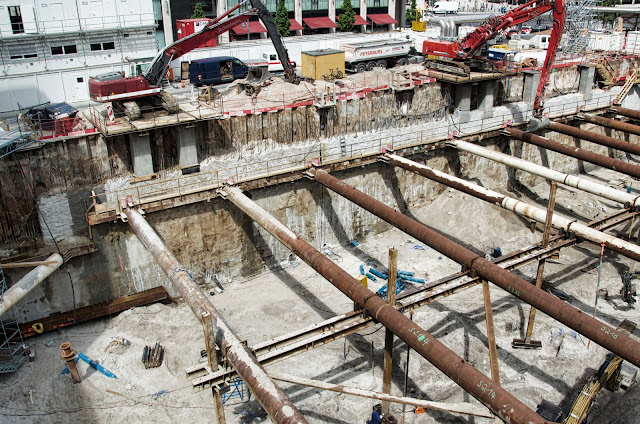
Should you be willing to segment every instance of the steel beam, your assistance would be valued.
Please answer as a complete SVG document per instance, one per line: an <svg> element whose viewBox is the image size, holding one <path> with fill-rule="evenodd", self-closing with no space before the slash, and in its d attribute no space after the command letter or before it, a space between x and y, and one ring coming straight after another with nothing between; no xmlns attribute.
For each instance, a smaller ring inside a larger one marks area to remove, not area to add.
<svg viewBox="0 0 640 424"><path fill-rule="evenodd" d="M611 111L624 116L629 117L636 120L640 120L640 111L632 109L622 107L618 106L611 106Z"/></svg>
<svg viewBox="0 0 640 424"><path fill-rule="evenodd" d="M369 312L372 317L384 325L413 349L452 379L456 383L490 409L505 422L521 424L545 423L545 420L466 361L373 292L359 284L357 280L316 249L306 242L244 195L241 190L235 187L227 187L220 190L220 195L230 201L266 230L342 292Z"/></svg>
<svg viewBox="0 0 640 424"><path fill-rule="evenodd" d="M308 171L310 176L323 185L355 203L382 219L433 248L442 254L461 264L473 273L488 280L586 337L637 366L640 366L640 343L618 332L613 328L591 317L549 293L536 288L522 278L518 277L431 229L363 193L321 170L313 169Z"/></svg>
<svg viewBox="0 0 640 424"><path fill-rule="evenodd" d="M458 402L453 403L428 401L421 399L397 396L356 388L313 380L276 373L271 373L272 377L277 380L319 389L379 400L389 402L421 407L428 409L436 410L489 418L495 417L489 410L482 406L471 405L470 403Z"/></svg>
<svg viewBox="0 0 640 424"><path fill-rule="evenodd" d="M629 175L640 178L640 166L624 162L620 160L608 157L588 151L575 147L567 147L562 144L543 137L514 128L508 127L503 130L506 134L523 141L566 155L591 163Z"/></svg>
<svg viewBox="0 0 640 424"><path fill-rule="evenodd" d="M50 256L45 262L50 263L51 264L37 266L7 290L0 301L0 316L1 316L20 300L24 297L63 264L63 258L57 253Z"/></svg>
<svg viewBox="0 0 640 424"><path fill-rule="evenodd" d="M582 178L564 173L506 154L488 149L475 144L459 140L451 140L446 143L457 149L501 163L514 168L522 170L565 185L571 187L629 206L635 207L640 205L640 197Z"/></svg>
<svg viewBox="0 0 640 424"><path fill-rule="evenodd" d="M265 410L274 422L286 424L307 423L305 419L277 385L273 382L255 356L237 337L222 318L214 306L193 280L188 272L173 255L153 229L139 212L128 206L127 199L122 199L121 206L131 227L145 246L149 251L201 323L211 325L215 342ZM211 316L206 322L209 313Z"/></svg>
<svg viewBox="0 0 640 424"><path fill-rule="evenodd" d="M380 159L393 165L398 166L478 198L497 205L517 214L541 223L546 223L547 211L516 199L488 189L469 181L464 180L393 154L383 154ZM574 220L565 218L556 214L552 214L551 221L552 226L562 230L567 233L573 233L579 238L590 241L596 244L604 244L611 250L640 262L640 246L605 233L591 228Z"/></svg>
<svg viewBox="0 0 640 424"><path fill-rule="evenodd" d="M576 127L555 122L551 122L548 128L553 131L572 136L598 144L606 146L623 151L638 155L640 155L640 145L627 142L605 135L599 134Z"/></svg>
<svg viewBox="0 0 640 424"><path fill-rule="evenodd" d="M585 113L578 115L578 118L590 123L625 132L637 135L640 135L640 126L620 121L613 119L591 114Z"/></svg>
<svg viewBox="0 0 640 424"><path fill-rule="evenodd" d="M382 391L387 394L390 394L392 374L393 354L393 333L387 327L385 330L385 336L383 376L383 382ZM397 260L398 250L392 246L389 250L388 278L387 289L387 296L388 302L391 306L395 306L396 294ZM385 415L389 414L389 402L383 399L382 406L382 410Z"/></svg>

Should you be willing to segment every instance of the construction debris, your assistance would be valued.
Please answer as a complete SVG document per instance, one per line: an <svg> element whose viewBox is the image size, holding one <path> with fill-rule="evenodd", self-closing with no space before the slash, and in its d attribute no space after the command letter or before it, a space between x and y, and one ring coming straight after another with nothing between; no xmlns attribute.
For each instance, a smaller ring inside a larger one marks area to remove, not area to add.
<svg viewBox="0 0 640 424"><path fill-rule="evenodd" d="M146 368L155 368L161 366L163 361L164 355L164 347L157 342L153 347L149 346L145 346L142 357L142 361Z"/></svg>

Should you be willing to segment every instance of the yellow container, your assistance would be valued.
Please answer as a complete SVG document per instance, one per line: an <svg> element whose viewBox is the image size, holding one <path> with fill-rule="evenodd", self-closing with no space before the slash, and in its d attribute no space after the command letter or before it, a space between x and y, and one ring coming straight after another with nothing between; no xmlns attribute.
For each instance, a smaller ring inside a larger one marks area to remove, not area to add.
<svg viewBox="0 0 640 424"><path fill-rule="evenodd" d="M412 30L414 31L418 31L422 32L426 31L426 22L413 21L412 24Z"/></svg>
<svg viewBox="0 0 640 424"><path fill-rule="evenodd" d="M306 78L321 79L329 79L342 78L345 73L345 55L344 51L332 49L324 49L320 50L301 52L302 65L301 70L301 76Z"/></svg>

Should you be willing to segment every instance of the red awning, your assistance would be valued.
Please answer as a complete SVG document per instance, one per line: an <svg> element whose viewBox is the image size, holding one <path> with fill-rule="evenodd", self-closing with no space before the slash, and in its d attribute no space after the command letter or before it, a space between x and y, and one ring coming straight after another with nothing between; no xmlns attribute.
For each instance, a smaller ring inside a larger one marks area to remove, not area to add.
<svg viewBox="0 0 640 424"><path fill-rule="evenodd" d="M296 20L292 18L289 19L291 24L289 30L292 31L302 30L304 29L302 25Z"/></svg>
<svg viewBox="0 0 640 424"><path fill-rule="evenodd" d="M355 15L355 21L354 25L368 25L367 21L360 16L361 15Z"/></svg>
<svg viewBox="0 0 640 424"><path fill-rule="evenodd" d="M303 18L303 22L311 29L330 28L337 28L336 22L334 22L328 17L323 17Z"/></svg>
<svg viewBox="0 0 640 424"><path fill-rule="evenodd" d="M359 15L355 15L355 21L353 25L355 26L360 25L368 25L367 21L364 19ZM339 15L337 18L338 22L339 20Z"/></svg>
<svg viewBox="0 0 640 424"><path fill-rule="evenodd" d="M393 18L388 14L369 14L368 13L367 18L371 20L373 23L381 25L388 24L398 24L398 21Z"/></svg>
<svg viewBox="0 0 640 424"><path fill-rule="evenodd" d="M237 35L245 35L248 33L263 33L267 32L266 28L262 24L261 22L257 21L250 21L234 26L231 30Z"/></svg>

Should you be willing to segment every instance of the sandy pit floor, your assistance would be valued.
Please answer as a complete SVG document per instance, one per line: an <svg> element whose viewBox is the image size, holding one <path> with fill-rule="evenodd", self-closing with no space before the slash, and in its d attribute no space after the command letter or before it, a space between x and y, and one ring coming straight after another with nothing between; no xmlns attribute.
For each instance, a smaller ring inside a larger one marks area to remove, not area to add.
<svg viewBox="0 0 640 424"><path fill-rule="evenodd" d="M115 316L27 339L27 343L36 354L36 362L27 362L14 374L0 376L0 421L4 423L60 423L64 422L109 423L215 422L211 390L194 392L184 370L200 362L204 341L201 327L186 304L156 304L135 308ZM542 340L542 350L520 350L511 348L511 339L522 337L530 306L493 285L491 291L502 386L534 410L543 398L568 410L583 384L597 371L607 351L538 311L533 339ZM239 337L247 340L250 346L352 310L353 303L303 262L283 263L281 268L225 283L225 290L210 299ZM447 189L427 207L409 211L414 217L480 253L499 247L506 253L540 241L541 232L531 233L528 223L499 208ZM266 370L376 391L381 391L384 333L379 323L348 337L267 366ZM476 286L414 311L413 320L488 376L490 371L481 285ZM398 267L432 281L460 270L459 265L396 229L361 240L359 246L328 246L329 257L353 276L358 275L360 266L368 263L381 271L388 260L388 248L398 248ZM544 284L568 295L570 304L592 315L599 264L599 247L585 242L561 252L559 259L547 262ZM287 395L311 423L364 423L376 401L368 399L281 383ZM408 396L435 401L478 403L431 364L412 351L409 365ZM615 328L624 318L640 324L638 305L629 306L620 299L621 272L634 268L634 262L617 254L604 254L601 287L609 289L609 300L599 300L597 317ZM637 423L639 397L635 385L630 390L611 393L603 389L592 412L592 423ZM618 211L620 206L570 189L559 188L556 211L586 221ZM69 375L60 375L64 367L59 346L66 341L117 375L117 379L109 378L79 362L82 384L73 384ZM225 403L227 422L270 422L257 403L236 397ZM490 423L494 420L432 411L418 415L408 406L405 423ZM395 339L392 394L402 395L406 354L405 342ZM159 368L145 369L141 360L143 347L160 342L166 349L165 360ZM544 206L548 193L548 184L540 184L527 192ZM528 280L535 279L536 265L528 264L515 272ZM619 179L619 174L599 170L592 176L605 180ZM621 236L629 235L629 223L610 231ZM392 404L393 414L402 417L402 405ZM381 286L380 281L369 284L374 291ZM128 341L124 344L111 343L119 337ZM635 224L632 233L634 241L639 228Z"/></svg>

